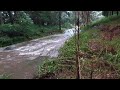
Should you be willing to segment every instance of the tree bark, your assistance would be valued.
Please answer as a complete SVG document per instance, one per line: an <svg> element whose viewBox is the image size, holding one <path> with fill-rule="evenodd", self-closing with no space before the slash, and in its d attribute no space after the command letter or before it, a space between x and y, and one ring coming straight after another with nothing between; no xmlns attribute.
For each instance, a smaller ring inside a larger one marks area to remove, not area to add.
<svg viewBox="0 0 120 90"><path fill-rule="evenodd" d="M112 16L114 11L110 11L112 12Z"/></svg>
<svg viewBox="0 0 120 90"><path fill-rule="evenodd" d="M91 23L90 22L90 11L87 11L87 24Z"/></svg>
<svg viewBox="0 0 120 90"><path fill-rule="evenodd" d="M59 30L61 30L61 14L62 14L60 10L59 12Z"/></svg>
<svg viewBox="0 0 120 90"><path fill-rule="evenodd" d="M117 11L117 16L119 13L119 11Z"/></svg>
<svg viewBox="0 0 120 90"><path fill-rule="evenodd" d="M14 11L14 22L17 23L18 17L18 11Z"/></svg>
<svg viewBox="0 0 120 90"><path fill-rule="evenodd" d="M77 36L77 40L76 44L77 42L77 46L76 59L76 65L77 71L77 75L76 79L81 79L81 75L79 74L81 74L80 70L80 66L79 59L80 61L79 52L79 27L80 27L79 23L80 25L79 20L79 15L80 15L78 10L78 20L77 18L78 25Z"/></svg>
<svg viewBox="0 0 120 90"><path fill-rule="evenodd" d="M14 24L14 21L13 16L11 11L8 11L9 17L11 24Z"/></svg>

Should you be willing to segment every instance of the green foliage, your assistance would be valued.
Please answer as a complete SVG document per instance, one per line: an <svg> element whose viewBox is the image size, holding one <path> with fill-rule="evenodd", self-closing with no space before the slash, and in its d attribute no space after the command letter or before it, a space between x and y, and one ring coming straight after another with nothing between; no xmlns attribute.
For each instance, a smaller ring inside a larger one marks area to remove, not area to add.
<svg viewBox="0 0 120 90"><path fill-rule="evenodd" d="M33 23L32 19L31 19L29 14L25 13L24 11L20 11L19 14L18 23L24 25L22 24L30 25L28 24L33 24Z"/></svg>
<svg viewBox="0 0 120 90"><path fill-rule="evenodd" d="M92 53L90 56L94 56L95 54L95 57L99 60L106 60L117 66L119 69L120 67L120 44L119 46L120 41L120 37L115 38L111 41L103 40L100 38L100 30L96 29L93 29L93 25L94 26L101 24L109 24L115 21L116 21L120 20L120 16L112 15L114 16L111 16L107 18L106 17L89 25L86 25L88 26L83 28L85 29L80 32L80 42L79 40L80 46L80 50L88 54L89 54L88 51L89 53L88 43L89 41L94 39L94 40L98 41L97 40L101 43L100 44L104 45L101 47L112 46L114 49L115 47L115 49L117 53L113 55L112 53L108 52L103 52L102 56L98 51L99 54L97 54L93 52ZM74 36L69 40L65 43L65 45L60 49L59 53L60 52L59 58L60 57L73 57L75 54L75 36ZM39 72L40 71L45 72L53 72L57 70L58 69L57 66L58 68L58 63L53 61L48 61L45 65L44 63L40 68ZM89 58L84 60L87 60L83 63L86 64L84 63L89 63L87 64L89 67L90 63L89 64L90 60ZM85 65L85 68L87 72L91 71L91 70L88 66L88 69ZM43 69L41 71L41 68L42 66Z"/></svg>
<svg viewBox="0 0 120 90"><path fill-rule="evenodd" d="M50 60L45 61L40 65L38 67L38 75L40 76L42 74L50 73L54 73L54 71L58 70L58 64L57 66L58 62L53 60L53 59Z"/></svg>
<svg viewBox="0 0 120 90"><path fill-rule="evenodd" d="M60 52L59 50L60 53L60 56L63 57L72 57L75 53L75 44L74 37L73 37L68 41L66 42L62 48L60 48Z"/></svg>
<svg viewBox="0 0 120 90"><path fill-rule="evenodd" d="M4 46L13 44L27 40L33 39L35 38L42 37L48 35L58 33L59 33L63 32L59 30L57 26L45 26L47 27L35 25L33 24L29 25L22 23L24 24L11 24L13 25L9 24L4 24L0 25L0 46Z"/></svg>
<svg viewBox="0 0 120 90"><path fill-rule="evenodd" d="M110 46L111 46L115 49L116 53L114 56L112 53L107 53L109 52L104 53L103 57L104 57L105 60L111 61L111 62L116 64L120 63L120 43L119 45L120 41L120 37L116 37L118 38L113 38L113 40L111 41L105 41L105 45Z"/></svg>
<svg viewBox="0 0 120 90"><path fill-rule="evenodd" d="M31 39L40 37L53 34L58 33L64 32L62 31L64 30L59 30L59 11L8 11L10 12L6 11L1 11L0 14L0 19L1 17L0 24L0 46L4 46L13 44L19 42L26 41L24 40L29 40ZM65 18L67 14L66 11L62 11L60 12L65 15L61 15L62 19L61 18L62 24L62 29L65 28L71 27L69 26L71 25L67 23L63 23L66 21L66 18Z"/></svg>
<svg viewBox="0 0 120 90"><path fill-rule="evenodd" d="M36 34L36 32L40 31L37 29L40 28L34 25L26 25L12 24L14 25L8 24L4 24L0 26L0 32L2 36L7 36L11 38L17 37L21 37L19 36L24 37L29 37Z"/></svg>
<svg viewBox="0 0 120 90"><path fill-rule="evenodd" d="M69 23L64 23L62 26L62 28L69 28L67 29L72 28L72 25Z"/></svg>
<svg viewBox="0 0 120 90"><path fill-rule="evenodd" d="M111 15L113 16L103 17L102 19L95 21L89 25L85 25L87 26L81 28L81 29L88 30L88 29L93 27L96 26L100 25L107 24L112 21L112 22L118 20L116 21L120 20L120 15L116 16L118 15Z"/></svg>
<svg viewBox="0 0 120 90"><path fill-rule="evenodd" d="M0 74L0 79L10 79L10 76L5 74L1 75Z"/></svg>
<svg viewBox="0 0 120 90"><path fill-rule="evenodd" d="M24 36L25 30L23 30L22 26L21 26L18 24L12 24L14 25L8 24L2 24L0 27L0 33L5 36L13 37L18 36Z"/></svg>
<svg viewBox="0 0 120 90"><path fill-rule="evenodd" d="M99 39L101 44L102 44L104 48L110 46L113 48L114 48L114 49L116 52L117 53L113 54L110 52L104 51L102 55L99 56L101 57L97 56L96 57L102 58L102 59L107 61L115 65L120 71L120 43L119 45L120 41L120 37L118 36L114 38L110 41L106 40L100 40L102 39L98 37L98 39ZM105 17L100 20L96 21L89 25L83 28L86 33L89 31L92 32L89 30L93 29L94 26L103 25L113 25L114 26L119 25L120 21L120 15L116 16L118 15L115 15L111 16ZM86 35L82 37L88 36ZM95 39L97 38L95 37L94 37ZM84 43L85 46L85 41ZM89 32L88 34L90 34ZM86 41L88 40L84 40Z"/></svg>
<svg viewBox="0 0 120 90"><path fill-rule="evenodd" d="M0 47L1 47L12 44L12 39L8 38L10 37L5 36L4 37L0 37Z"/></svg>
<svg viewBox="0 0 120 90"><path fill-rule="evenodd" d="M60 24L59 23L59 13L60 11L25 11L28 15L29 13L30 18L33 20L34 24L46 26L48 25L52 26ZM62 26L65 22L71 22L69 21L70 19L69 18L65 18L67 15L66 11L61 11L62 14L61 15L61 20L62 24L61 22Z"/></svg>
<svg viewBox="0 0 120 90"><path fill-rule="evenodd" d="M18 42L22 42L23 41L32 39L44 36L63 32L63 30L59 30L59 11L8 11L10 12L6 11L1 11L0 14L1 15L0 17L1 19L0 24L1 22L0 27L0 46L4 46L13 44ZM65 15L61 15L62 18L61 18L62 29L65 28L71 27L69 26L71 25L67 23L63 23L66 21L66 15L67 15L66 11L62 11L60 12ZM69 21L68 19L67 21Z"/></svg>
<svg viewBox="0 0 120 90"><path fill-rule="evenodd" d="M36 35L36 32L38 32L38 28L37 30L38 27L34 26L33 25L29 26L26 25L22 26L18 24L12 24L14 25L8 24L2 24L0 27L0 46L5 46L20 42L21 42L27 39L31 38L32 35Z"/></svg>
<svg viewBox="0 0 120 90"><path fill-rule="evenodd" d="M92 38L92 34L89 34L93 31L90 30L89 31L81 33L80 36L80 49L83 51L87 51L88 49L87 44L90 38L91 39Z"/></svg>
<svg viewBox="0 0 120 90"><path fill-rule="evenodd" d="M104 59L113 63L116 64L120 63L120 54L112 55L114 54L109 53L105 53L103 57L104 57Z"/></svg>
<svg viewBox="0 0 120 90"><path fill-rule="evenodd" d="M102 11L102 15L107 16L109 16L117 14L119 15L119 11Z"/></svg>
<svg viewBox="0 0 120 90"><path fill-rule="evenodd" d="M107 16L108 16L108 12L110 11L102 11L102 15Z"/></svg>
<svg viewBox="0 0 120 90"><path fill-rule="evenodd" d="M92 26L94 26L100 24L104 24L109 22L114 21L118 19L120 19L120 14L119 16L115 15L107 17L104 17L101 19L93 23Z"/></svg>

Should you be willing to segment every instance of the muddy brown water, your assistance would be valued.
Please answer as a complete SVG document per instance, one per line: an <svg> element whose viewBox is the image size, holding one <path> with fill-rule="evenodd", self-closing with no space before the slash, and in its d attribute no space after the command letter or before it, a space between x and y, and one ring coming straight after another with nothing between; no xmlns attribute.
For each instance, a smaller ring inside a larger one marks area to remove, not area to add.
<svg viewBox="0 0 120 90"><path fill-rule="evenodd" d="M13 45L1 48L0 49L0 75L3 74L11 75L9 76L13 79L29 79L33 78L35 73L36 73L37 67L38 65L48 58L57 57L59 53L58 52L59 49L64 45L65 41L67 41L74 33L74 29L67 29L69 30L64 30L66 31L62 34L57 34L49 36L44 37L42 38L36 39L29 41L25 41L27 42L20 43Z"/></svg>

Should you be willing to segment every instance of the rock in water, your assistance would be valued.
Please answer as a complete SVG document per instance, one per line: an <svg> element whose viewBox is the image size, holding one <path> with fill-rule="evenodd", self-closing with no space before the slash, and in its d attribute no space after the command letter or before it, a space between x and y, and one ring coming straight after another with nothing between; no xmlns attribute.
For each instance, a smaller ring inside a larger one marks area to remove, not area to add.
<svg viewBox="0 0 120 90"><path fill-rule="evenodd" d="M3 50L13 50L15 48L10 46L8 47L7 47Z"/></svg>
<svg viewBox="0 0 120 90"><path fill-rule="evenodd" d="M7 47L3 50L11 50L11 47Z"/></svg>

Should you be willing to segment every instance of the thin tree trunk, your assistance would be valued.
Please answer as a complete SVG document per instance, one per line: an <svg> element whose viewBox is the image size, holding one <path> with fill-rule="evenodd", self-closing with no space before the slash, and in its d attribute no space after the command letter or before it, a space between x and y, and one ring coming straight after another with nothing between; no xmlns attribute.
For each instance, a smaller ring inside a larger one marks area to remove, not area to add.
<svg viewBox="0 0 120 90"><path fill-rule="evenodd" d="M17 23L18 17L18 11L14 11L14 22Z"/></svg>
<svg viewBox="0 0 120 90"><path fill-rule="evenodd" d="M90 11L87 11L87 18L86 16L87 20L87 24L91 23L90 22Z"/></svg>
<svg viewBox="0 0 120 90"><path fill-rule="evenodd" d="M113 11L111 11L112 13L113 16Z"/></svg>
<svg viewBox="0 0 120 90"><path fill-rule="evenodd" d="M88 21L89 17L88 19L89 15L89 11L86 12L87 23L88 25Z"/></svg>
<svg viewBox="0 0 120 90"><path fill-rule="evenodd" d="M61 11L59 11L59 30L61 30Z"/></svg>
<svg viewBox="0 0 120 90"><path fill-rule="evenodd" d="M8 14L7 11L3 11L3 19L2 17L3 21L4 25L6 22L5 18L9 15Z"/></svg>
<svg viewBox="0 0 120 90"><path fill-rule="evenodd" d="M112 15L112 11L110 11L110 17Z"/></svg>
<svg viewBox="0 0 120 90"><path fill-rule="evenodd" d="M3 24L2 12L1 10L0 13L0 25Z"/></svg>
<svg viewBox="0 0 120 90"><path fill-rule="evenodd" d="M109 13L109 11L107 11L105 12L107 17L108 17Z"/></svg>
<svg viewBox="0 0 120 90"><path fill-rule="evenodd" d="M78 14L78 20L77 18L78 25L77 38L77 54L76 58L77 56L76 61L77 73L77 77L75 78L80 79L81 79L81 76L80 73L81 75L80 70L80 66L79 59L80 61L79 52L79 11Z"/></svg>
<svg viewBox="0 0 120 90"><path fill-rule="evenodd" d="M76 52L76 79L79 79L79 67L78 58L78 54L77 41L78 43L77 38L77 33L76 26L78 26L78 22L76 18L77 15L75 10L75 40Z"/></svg>
<svg viewBox="0 0 120 90"><path fill-rule="evenodd" d="M108 15L109 17L111 13L109 12L111 11L108 11Z"/></svg>
<svg viewBox="0 0 120 90"><path fill-rule="evenodd" d="M119 13L119 11L117 11L117 16Z"/></svg>
<svg viewBox="0 0 120 90"><path fill-rule="evenodd" d="M13 16L11 11L8 11L9 16L11 24L14 24Z"/></svg>

